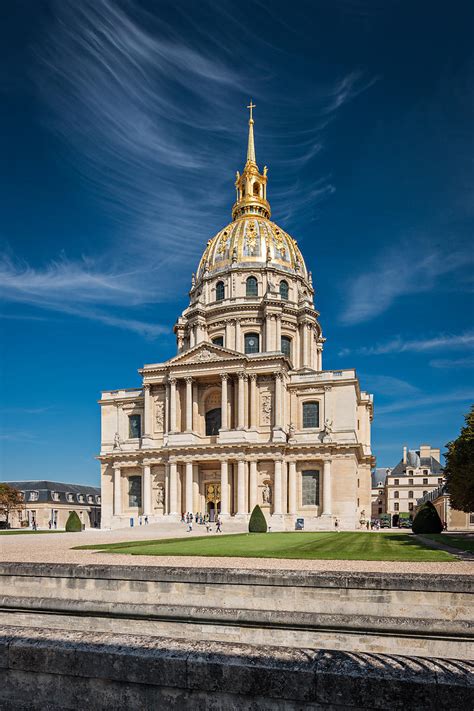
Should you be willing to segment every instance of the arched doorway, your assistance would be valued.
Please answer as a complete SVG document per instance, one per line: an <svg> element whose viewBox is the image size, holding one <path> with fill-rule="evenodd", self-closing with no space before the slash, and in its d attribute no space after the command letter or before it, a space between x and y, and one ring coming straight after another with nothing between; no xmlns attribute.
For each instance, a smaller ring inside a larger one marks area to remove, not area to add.
<svg viewBox="0 0 474 711"><path fill-rule="evenodd" d="M398 527L399 523L399 514L394 514L392 518L392 527Z"/></svg>
<svg viewBox="0 0 474 711"><path fill-rule="evenodd" d="M205 415L205 432L206 436L213 436L218 435L221 427L221 408L219 407L207 411Z"/></svg>
<svg viewBox="0 0 474 711"><path fill-rule="evenodd" d="M209 516L211 522L215 521L221 509L221 487L220 483L216 482L211 482L206 485L206 512Z"/></svg>

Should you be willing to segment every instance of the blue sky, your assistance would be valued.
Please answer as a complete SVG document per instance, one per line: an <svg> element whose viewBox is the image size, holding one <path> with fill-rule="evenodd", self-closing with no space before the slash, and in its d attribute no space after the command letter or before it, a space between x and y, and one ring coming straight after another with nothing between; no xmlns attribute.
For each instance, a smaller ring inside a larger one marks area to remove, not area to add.
<svg viewBox="0 0 474 711"><path fill-rule="evenodd" d="M234 174L244 163L248 98L254 99L257 161L269 166L269 195L274 219L297 239L316 283L316 304L326 339L324 368L356 367L364 388L375 394L373 444L378 466L394 466L405 443L414 448L425 442L441 447L457 434L474 395L472 241L474 210L474 55L472 43L474 4L460 0L450 9L441 3L386 0L317 0L297 2L117 2L110 0L15 0L1 26L0 117L1 161L0 284L2 303L2 473L5 478L48 478L98 483L99 391L139 385L138 367L170 357L175 351L172 323L186 305L191 276L208 239L230 220Z"/></svg>

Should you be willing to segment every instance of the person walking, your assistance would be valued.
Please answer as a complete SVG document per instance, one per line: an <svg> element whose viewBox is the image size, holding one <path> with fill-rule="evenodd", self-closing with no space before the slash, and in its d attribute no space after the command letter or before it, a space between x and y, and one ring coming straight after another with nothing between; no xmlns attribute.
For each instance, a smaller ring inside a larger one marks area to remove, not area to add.
<svg viewBox="0 0 474 711"><path fill-rule="evenodd" d="M145 525L148 525L148 518L147 514L144 518L144 521Z"/></svg>
<svg viewBox="0 0 474 711"><path fill-rule="evenodd" d="M335 531L338 532L339 532L339 522L337 518L336 518L334 522Z"/></svg>
<svg viewBox="0 0 474 711"><path fill-rule="evenodd" d="M221 529L222 523L220 517L217 518L216 527L216 533L218 533L222 532L222 527Z"/></svg>
<svg viewBox="0 0 474 711"><path fill-rule="evenodd" d="M187 531L188 532L192 532L193 528L193 522L191 518L190 518L188 522Z"/></svg>

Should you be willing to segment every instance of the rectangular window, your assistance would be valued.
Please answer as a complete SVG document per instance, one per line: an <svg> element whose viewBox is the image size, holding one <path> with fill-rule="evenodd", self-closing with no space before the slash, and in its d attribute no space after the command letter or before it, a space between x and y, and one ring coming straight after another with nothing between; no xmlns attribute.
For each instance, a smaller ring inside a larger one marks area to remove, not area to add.
<svg viewBox="0 0 474 711"><path fill-rule="evenodd" d="M423 480L423 485L427 485L428 484L428 480L429 479L425 478Z"/></svg>
<svg viewBox="0 0 474 711"><path fill-rule="evenodd" d="M414 506L413 502L409 502L408 507L409 511L413 511L414 510Z"/></svg>
<svg viewBox="0 0 474 711"><path fill-rule="evenodd" d="M219 336L212 339L212 343L219 346L224 346L224 340L223 336Z"/></svg>
<svg viewBox="0 0 474 711"><path fill-rule="evenodd" d="M128 480L129 484L128 496L129 498L129 507L132 508L138 507L139 509L142 505L141 482L141 476L130 476Z"/></svg>
<svg viewBox="0 0 474 711"><path fill-rule="evenodd" d="M319 427L319 402L304 402L303 405L303 428L315 428Z"/></svg>
<svg viewBox="0 0 474 711"><path fill-rule="evenodd" d="M395 511L399 511L399 504L397 501L394 505L394 509Z"/></svg>
<svg viewBox="0 0 474 711"><path fill-rule="evenodd" d="M469 523L470 525L474 525L474 513L470 513L469 516Z"/></svg>
<svg viewBox="0 0 474 711"><path fill-rule="evenodd" d="M408 483L409 485L413 485L414 481L413 479L409 479Z"/></svg>
<svg viewBox="0 0 474 711"><path fill-rule="evenodd" d="M302 505L307 506L314 506L319 505L319 471L314 470L302 471Z"/></svg>
<svg viewBox="0 0 474 711"><path fill-rule="evenodd" d="M438 484L441 485L443 484L443 478L438 478Z"/></svg>
<svg viewBox="0 0 474 711"><path fill-rule="evenodd" d="M399 479L394 479L394 484L395 486L399 486Z"/></svg>
<svg viewBox="0 0 474 711"><path fill-rule="evenodd" d="M129 439L141 438L141 416L137 414L129 415Z"/></svg>

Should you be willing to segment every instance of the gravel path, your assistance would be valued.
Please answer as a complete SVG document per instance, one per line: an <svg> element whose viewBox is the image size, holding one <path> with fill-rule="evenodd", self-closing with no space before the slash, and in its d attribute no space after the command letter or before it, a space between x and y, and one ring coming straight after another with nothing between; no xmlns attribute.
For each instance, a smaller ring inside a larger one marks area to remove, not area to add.
<svg viewBox="0 0 474 711"><path fill-rule="evenodd" d="M304 570L325 571L424 573L434 575L447 574L474 575L474 563L469 561L456 561L445 563L424 563L377 561L291 560L251 558L216 558L181 556L134 556L89 550L84 551L72 550L74 546L91 544L175 537L194 537L204 534L200 527L189 535L182 524L171 524L166 526L158 526L152 525L112 531L91 530L80 533L56 533L40 535L22 535L0 536L0 562L37 562L86 564L141 565L154 567L183 566L203 568L226 568Z"/></svg>

